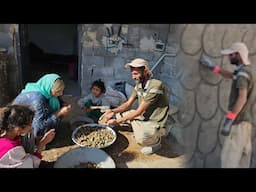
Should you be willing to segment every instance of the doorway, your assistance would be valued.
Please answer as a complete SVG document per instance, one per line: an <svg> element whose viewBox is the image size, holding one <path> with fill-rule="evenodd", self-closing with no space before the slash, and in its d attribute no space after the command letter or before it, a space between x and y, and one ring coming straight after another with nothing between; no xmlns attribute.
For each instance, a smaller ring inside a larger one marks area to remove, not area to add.
<svg viewBox="0 0 256 192"><path fill-rule="evenodd" d="M80 82L78 73L79 69L78 50L78 24L24 24L19 27L21 58L22 80L24 85L28 82L34 82L44 75L48 73L56 73L60 75L63 79L65 83L66 87L64 93L65 95L80 96Z"/></svg>

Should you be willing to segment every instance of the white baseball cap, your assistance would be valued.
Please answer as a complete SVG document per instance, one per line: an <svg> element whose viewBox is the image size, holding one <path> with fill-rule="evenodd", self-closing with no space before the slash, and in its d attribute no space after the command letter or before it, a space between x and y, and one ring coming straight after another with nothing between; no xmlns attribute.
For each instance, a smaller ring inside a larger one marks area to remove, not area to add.
<svg viewBox="0 0 256 192"><path fill-rule="evenodd" d="M146 60L139 58L137 58L133 60L129 63L125 64L125 68L131 67L140 68L138 67L143 67L143 66L148 69L149 68L149 64Z"/></svg>
<svg viewBox="0 0 256 192"><path fill-rule="evenodd" d="M249 52L247 47L244 43L240 42L235 42L237 43L233 43L230 48L225 49L221 51L221 54L226 55L227 55L238 52L240 55L242 59L243 63L243 64L248 65L250 64L250 61L248 57L249 56Z"/></svg>

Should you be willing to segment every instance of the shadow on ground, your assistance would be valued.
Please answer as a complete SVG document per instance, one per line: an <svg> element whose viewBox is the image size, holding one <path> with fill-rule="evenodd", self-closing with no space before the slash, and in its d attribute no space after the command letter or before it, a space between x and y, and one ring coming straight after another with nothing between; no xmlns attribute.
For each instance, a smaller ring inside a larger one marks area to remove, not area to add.
<svg viewBox="0 0 256 192"><path fill-rule="evenodd" d="M72 132L72 130L70 128L70 123L65 121L62 121L60 127L56 132L56 133L55 137L53 141L47 145L46 149L58 148L66 146L74 145L74 144L71 138Z"/></svg>
<svg viewBox="0 0 256 192"><path fill-rule="evenodd" d="M182 155L184 155L185 149L177 140L173 135L169 134L168 136L164 137L162 137L162 148L158 151L155 153L158 155L170 158L174 158L178 157Z"/></svg>
<svg viewBox="0 0 256 192"><path fill-rule="evenodd" d="M125 151L128 147L129 146L129 142L127 138L121 133L117 131L116 130L117 135L117 139L116 139L115 143L108 147L103 149L104 151L112 157L115 162L117 167L127 167L126 162L131 161L135 158L135 154L131 152Z"/></svg>

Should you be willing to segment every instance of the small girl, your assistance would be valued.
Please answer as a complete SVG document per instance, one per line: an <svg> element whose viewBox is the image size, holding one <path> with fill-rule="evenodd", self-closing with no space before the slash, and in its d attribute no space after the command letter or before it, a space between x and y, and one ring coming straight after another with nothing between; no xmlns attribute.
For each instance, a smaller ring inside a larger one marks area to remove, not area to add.
<svg viewBox="0 0 256 192"><path fill-rule="evenodd" d="M0 168L37 168L42 165L40 165L42 156L41 152L45 146L47 144L52 141L55 135L54 128L45 135L40 142L36 151L32 154L26 153L22 145L20 136L23 136L32 131L32 127L31 126L34 114L34 112L26 106L20 105L12 105L0 109Z"/></svg>

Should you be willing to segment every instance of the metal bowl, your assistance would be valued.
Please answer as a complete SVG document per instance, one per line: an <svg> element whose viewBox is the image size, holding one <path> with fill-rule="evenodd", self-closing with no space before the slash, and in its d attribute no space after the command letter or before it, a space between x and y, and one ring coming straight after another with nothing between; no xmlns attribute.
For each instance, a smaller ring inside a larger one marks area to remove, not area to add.
<svg viewBox="0 0 256 192"><path fill-rule="evenodd" d="M110 142L105 145L106 146L100 147L96 147L99 148L105 148L113 144L115 141L116 140L117 136L114 130L108 126L99 124L83 124L85 125L81 125L74 130L72 134L72 141L78 145L82 147L94 148L86 145L83 145L78 142L77 143L76 137L75 139L76 134L79 130L80 129L86 126L87 127L93 127L91 128L95 129L95 127L100 127L110 130L114 136L114 139Z"/></svg>
<svg viewBox="0 0 256 192"><path fill-rule="evenodd" d="M54 165L54 168L74 168L81 163L92 162L100 165L100 168L116 168L115 163L113 160L107 153L100 149L96 148L79 147L69 151L58 158Z"/></svg>

